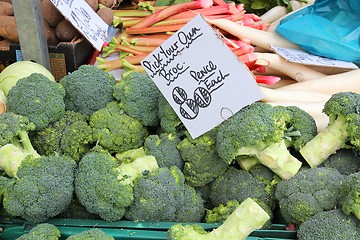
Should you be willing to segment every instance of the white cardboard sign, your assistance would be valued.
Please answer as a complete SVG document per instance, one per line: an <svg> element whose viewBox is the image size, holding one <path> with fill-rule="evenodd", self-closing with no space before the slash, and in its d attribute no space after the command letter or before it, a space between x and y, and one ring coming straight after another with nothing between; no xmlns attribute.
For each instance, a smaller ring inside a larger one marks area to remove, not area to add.
<svg viewBox="0 0 360 240"><path fill-rule="evenodd" d="M354 63L323 57L313 54L301 49L293 49L274 46L271 46L274 52L286 59L287 61L295 63L298 63L306 65L320 66L325 67L331 67L349 69L356 69L358 68Z"/></svg>
<svg viewBox="0 0 360 240"><path fill-rule="evenodd" d="M109 26L105 23L87 3L83 0L50 0L55 6L64 16L94 47L96 50L100 51L107 37L107 31Z"/></svg>
<svg viewBox="0 0 360 240"><path fill-rule="evenodd" d="M236 57L215 32L199 14L144 59L141 63L184 124L192 137L195 138L201 135L215 127L234 114L245 106L263 98L264 97L255 80L252 74L244 64Z"/></svg>

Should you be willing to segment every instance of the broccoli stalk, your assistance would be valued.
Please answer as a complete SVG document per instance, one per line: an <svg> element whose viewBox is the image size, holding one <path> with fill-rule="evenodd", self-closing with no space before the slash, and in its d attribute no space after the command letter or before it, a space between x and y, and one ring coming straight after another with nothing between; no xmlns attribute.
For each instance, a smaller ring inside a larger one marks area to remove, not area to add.
<svg viewBox="0 0 360 240"><path fill-rule="evenodd" d="M198 225L186 225L176 224L170 227L168 231L168 240L204 240L215 239L240 240L245 239L255 230L260 228L269 220L269 216L255 201L250 198L248 198L243 201L225 221L222 225L215 229L210 232L206 231Z"/></svg>

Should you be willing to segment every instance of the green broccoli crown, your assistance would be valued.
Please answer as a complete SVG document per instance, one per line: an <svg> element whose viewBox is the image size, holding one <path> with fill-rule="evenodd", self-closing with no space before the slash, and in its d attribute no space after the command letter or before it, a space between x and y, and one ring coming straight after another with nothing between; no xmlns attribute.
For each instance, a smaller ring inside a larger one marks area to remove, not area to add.
<svg viewBox="0 0 360 240"><path fill-rule="evenodd" d="M343 213L340 209L333 209L335 210L322 211L312 216L300 225L297 231L297 236L299 240L308 240L331 239L348 239L354 240L359 239L360 235L360 231L359 224L356 218L352 216L348 216Z"/></svg>
<svg viewBox="0 0 360 240"><path fill-rule="evenodd" d="M285 219L287 223L300 224L310 217L321 211L326 210L334 209L338 203L341 196L340 194L342 182L345 177L334 168L317 167L315 168L308 168L300 170L294 177L286 181L282 181L278 183L275 192L275 197L278 201L281 214Z"/></svg>
<svg viewBox="0 0 360 240"><path fill-rule="evenodd" d="M145 140L149 133L147 129L141 122L134 118L122 112L117 102L114 101L107 104L106 107L99 110L93 113L90 117L89 123L93 130L93 135L94 141L98 141L98 144L102 146L112 153L115 152L123 152L128 150L137 148L142 146Z"/></svg>
<svg viewBox="0 0 360 240"><path fill-rule="evenodd" d="M18 240L56 240L60 239L61 235L61 233L59 229L54 225L49 223L40 223L32 228L29 232L15 239Z"/></svg>
<svg viewBox="0 0 360 240"><path fill-rule="evenodd" d="M184 225L179 223L180 224L175 224L170 227L168 231L168 239L171 240L192 240L196 239L201 240L199 239L206 240L206 235L209 233L203 228L197 224L188 225Z"/></svg>
<svg viewBox="0 0 360 240"><path fill-rule="evenodd" d="M180 119L172 107L163 95L162 94L159 96L158 103L158 117L160 122L159 123L160 127L162 128L164 132L172 133L176 134L183 129L184 129L184 127Z"/></svg>
<svg viewBox="0 0 360 240"><path fill-rule="evenodd" d="M6 192L9 187L13 184L14 180L6 177L4 176L0 176L0 204L2 204L2 201L4 193Z"/></svg>
<svg viewBox="0 0 360 240"><path fill-rule="evenodd" d="M342 211L346 214L348 215L352 214L355 215L360 221L360 172L356 172L345 177L342 187L340 203Z"/></svg>
<svg viewBox="0 0 360 240"><path fill-rule="evenodd" d="M181 171L184 166L184 162L176 145L181 141L179 137L172 133L162 133L159 135L150 135L145 139L144 146L145 150L148 154L153 155L156 159L158 163L159 167L166 167L170 168L172 166L177 166Z"/></svg>
<svg viewBox="0 0 360 240"><path fill-rule="evenodd" d="M358 172L360 171L360 157L358 153L353 149L351 149L341 148L331 155L320 165L318 166L323 167L334 168L338 170L341 174L347 175Z"/></svg>
<svg viewBox="0 0 360 240"><path fill-rule="evenodd" d="M33 131L37 127L35 127L34 123L30 122L28 117L16 114L12 112L4 112L6 113L0 114L0 127L1 131L0 136L0 146L10 143L17 144L15 145L21 144L22 138L21 140L22 134L28 134L29 131Z"/></svg>
<svg viewBox="0 0 360 240"><path fill-rule="evenodd" d="M70 203L73 196L75 171L77 166L75 161L70 158L63 156L56 155L54 156L44 156L37 158L29 156L24 159L18 169L17 174L17 178L14 184L5 192L3 201L4 209L12 216L19 216L30 222L39 223L57 215L66 210Z"/></svg>
<svg viewBox="0 0 360 240"><path fill-rule="evenodd" d="M228 217L240 204L237 200L233 199L234 200L230 200L225 204L220 204L217 206L211 209L207 209L206 212L205 218L205 222L210 223L221 223L225 221Z"/></svg>
<svg viewBox="0 0 360 240"><path fill-rule="evenodd" d="M20 115L27 116L31 122L35 123L36 130L40 130L46 127L47 125L56 121L62 117L65 111L65 105L64 100L65 94L65 90L61 84L50 80L42 74L34 73L29 76L21 79L20 79L14 87L12 87L8 94L7 105L8 111L13 112Z"/></svg>
<svg viewBox="0 0 360 240"><path fill-rule="evenodd" d="M75 192L78 199L83 206L91 213L97 214L103 219L107 221L113 221L120 220L123 216L125 212L125 208L131 204L133 200L133 188L128 184L123 184L120 178L118 180L119 172L117 169L118 165L117 160L105 150L98 148L96 148L85 154L81 160L80 160L75 180Z"/></svg>
<svg viewBox="0 0 360 240"><path fill-rule="evenodd" d="M70 240L114 240L116 239L102 230L97 228L91 228L93 229L86 230L80 233L73 235L72 235L65 239Z"/></svg>
<svg viewBox="0 0 360 240"><path fill-rule="evenodd" d="M172 168L159 168L146 174L142 177L137 179L134 183L134 202L126 209L125 217L130 220L137 221L173 221L177 222L181 221L192 222L200 222L205 212L200 195L196 193L193 188L185 184L185 179L181 171L175 166L170 167Z"/></svg>
<svg viewBox="0 0 360 240"><path fill-rule="evenodd" d="M230 166L226 171L226 172L214 180L211 185L210 200L214 207L224 204L231 200L236 200L239 202L241 202L247 198L257 199L263 202L269 206L272 206L273 200L272 195L267 190L267 185L254 176L250 173L246 171Z"/></svg>
<svg viewBox="0 0 360 240"><path fill-rule="evenodd" d="M161 94L159 90L148 74L136 72L132 72L124 78L117 82L116 87L115 85L113 96L120 102L121 106L125 113L139 120L143 125L148 126L157 126L159 121L158 116L158 99L160 94Z"/></svg>
<svg viewBox="0 0 360 240"><path fill-rule="evenodd" d="M186 181L190 186L197 187L203 186L209 183L219 176L223 174L229 165L222 160L217 153L216 144L216 128L206 133L195 139L194 139L188 134L177 146L180 152L182 159L184 159L185 163L183 171Z"/></svg>
<svg viewBox="0 0 360 240"><path fill-rule="evenodd" d="M102 108L104 108L107 103L114 100L113 96L112 96L116 82L115 78L110 74L100 69L96 66L92 65L82 65L76 70L62 78L59 82L63 86L66 91L66 94L64 99L66 108L68 110L72 110L86 115L90 115L94 112Z"/></svg>
<svg viewBox="0 0 360 240"><path fill-rule="evenodd" d="M41 155L51 155L57 152L58 154L70 156L72 158L77 161L89 150L93 141L92 129L87 122L87 117L80 113L72 111L67 110L62 118L40 131L36 132L35 136L32 139L34 147Z"/></svg>

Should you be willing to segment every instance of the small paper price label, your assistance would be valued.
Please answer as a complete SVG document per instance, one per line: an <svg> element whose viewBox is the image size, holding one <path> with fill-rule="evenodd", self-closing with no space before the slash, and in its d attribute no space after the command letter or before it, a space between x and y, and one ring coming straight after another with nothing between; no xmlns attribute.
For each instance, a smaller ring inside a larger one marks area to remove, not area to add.
<svg viewBox="0 0 360 240"><path fill-rule="evenodd" d="M98 51L101 51L103 45L106 40L108 27L109 27L96 13L84 0L50 0L55 6L64 16Z"/></svg>
<svg viewBox="0 0 360 240"><path fill-rule="evenodd" d="M197 137L212 129L234 114L245 106L263 98L264 97L257 84L253 76L246 66L241 62L236 57L204 19L198 15L189 22L144 59L141 63L162 93L179 117L193 138Z"/></svg>

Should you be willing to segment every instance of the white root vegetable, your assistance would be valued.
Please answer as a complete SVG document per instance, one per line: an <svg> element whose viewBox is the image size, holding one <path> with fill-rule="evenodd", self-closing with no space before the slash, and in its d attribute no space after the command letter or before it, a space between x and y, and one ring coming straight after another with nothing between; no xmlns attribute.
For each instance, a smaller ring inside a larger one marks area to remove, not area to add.
<svg viewBox="0 0 360 240"><path fill-rule="evenodd" d="M292 84L280 88L278 89L295 90L304 90L315 91L324 93L329 94L334 94L338 92L343 92L350 91L360 93L360 69L357 69L342 73L332 75L328 75L324 77L313 79L309 81L305 81Z"/></svg>
<svg viewBox="0 0 360 240"><path fill-rule="evenodd" d="M263 23L271 23L281 17L287 14L287 8L284 6L275 6L260 16L261 20L260 22Z"/></svg>
<svg viewBox="0 0 360 240"><path fill-rule="evenodd" d="M208 23L217 27L240 39L248 39L251 45L255 46L259 46L259 47L269 51L273 51L270 46L273 45L280 47L299 49L299 46L291 42L285 38L276 33L270 32L249 27L241 25L235 22L228 19L222 19L207 19Z"/></svg>
<svg viewBox="0 0 360 240"><path fill-rule="evenodd" d="M317 71L311 68L301 64L289 62L285 60L285 59L274 53L256 53L258 57L266 60L270 63L269 67L283 73L284 74L295 80L300 82L327 76L326 74Z"/></svg>

